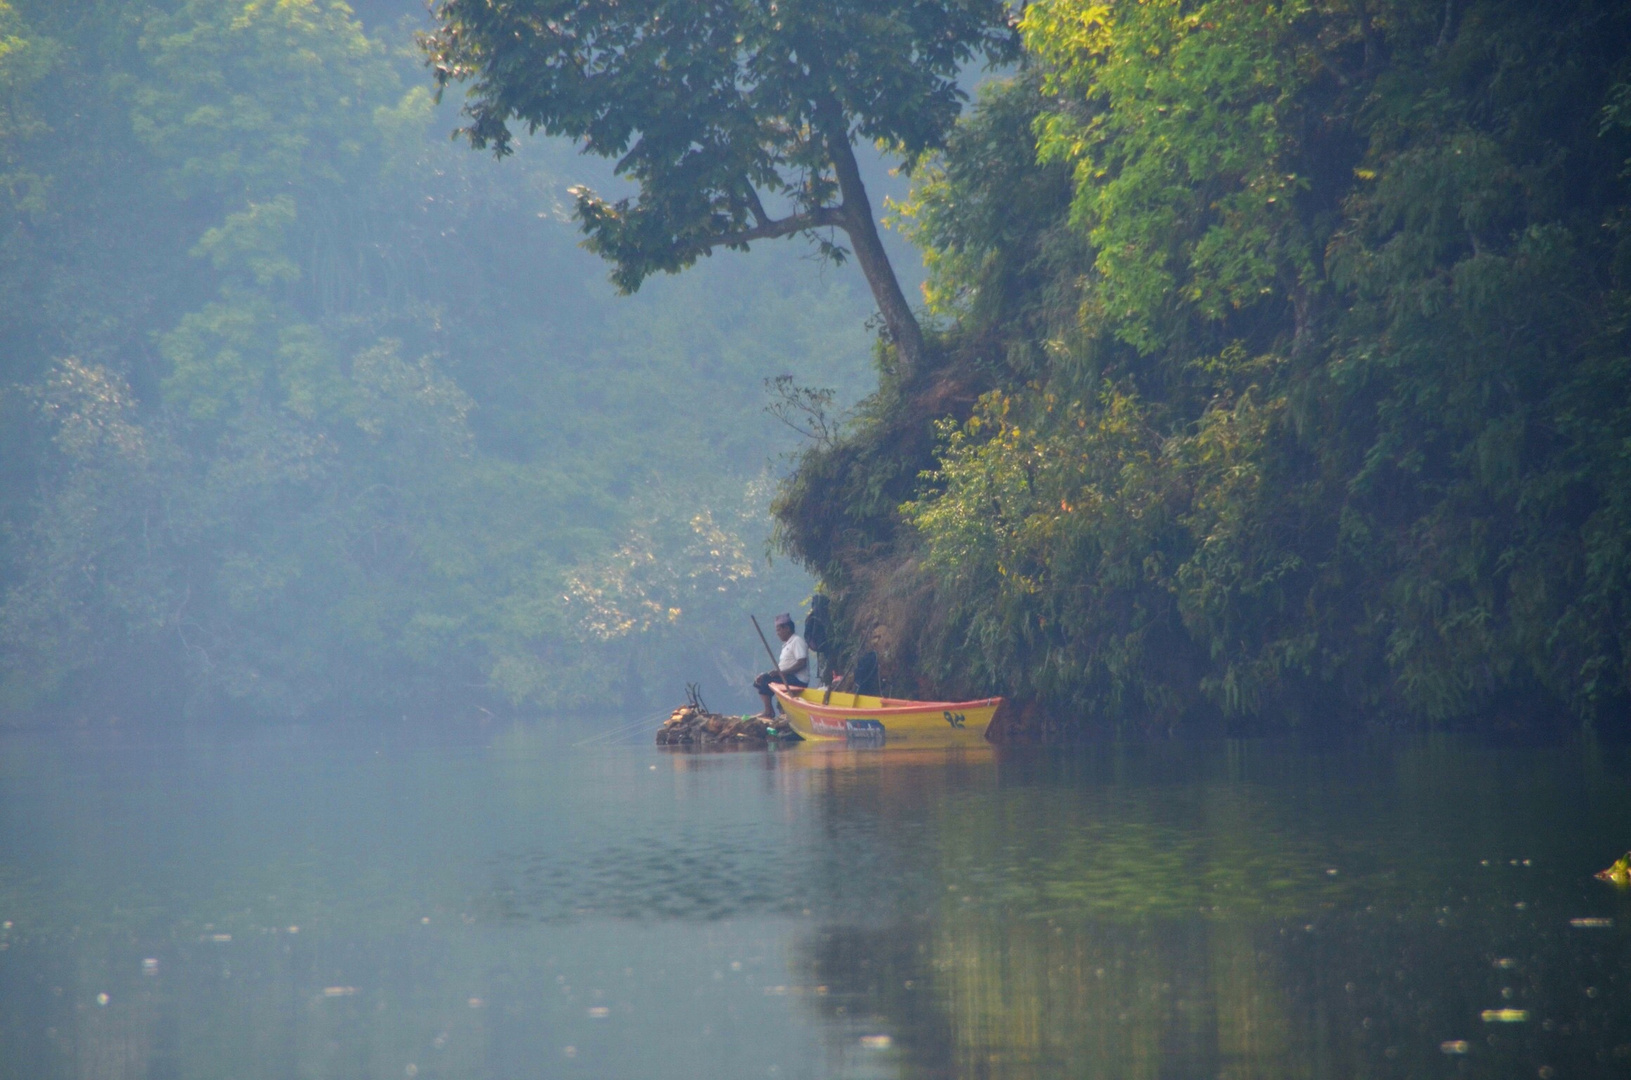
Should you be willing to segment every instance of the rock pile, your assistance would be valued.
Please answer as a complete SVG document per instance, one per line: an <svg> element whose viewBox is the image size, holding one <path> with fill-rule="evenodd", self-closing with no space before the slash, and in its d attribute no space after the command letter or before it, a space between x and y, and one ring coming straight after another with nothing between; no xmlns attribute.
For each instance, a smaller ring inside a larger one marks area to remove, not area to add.
<svg viewBox="0 0 1631 1080"><path fill-rule="evenodd" d="M714 713L708 710L694 687L688 687L689 704L676 709L656 733L657 745L678 746L764 748L770 745L793 742L801 740L784 717L771 722L756 716L735 717Z"/></svg>

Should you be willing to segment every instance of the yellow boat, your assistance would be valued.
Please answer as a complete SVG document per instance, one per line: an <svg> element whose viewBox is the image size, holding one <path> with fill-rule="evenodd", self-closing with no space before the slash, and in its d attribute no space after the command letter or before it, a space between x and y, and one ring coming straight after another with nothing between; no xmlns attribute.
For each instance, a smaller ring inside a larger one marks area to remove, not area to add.
<svg viewBox="0 0 1631 1080"><path fill-rule="evenodd" d="M772 684L772 689L795 730L807 740L867 739L936 746L985 743L986 730L1004 699L999 697L959 702L930 702L887 698L841 692L833 693L821 688L802 689Z"/></svg>

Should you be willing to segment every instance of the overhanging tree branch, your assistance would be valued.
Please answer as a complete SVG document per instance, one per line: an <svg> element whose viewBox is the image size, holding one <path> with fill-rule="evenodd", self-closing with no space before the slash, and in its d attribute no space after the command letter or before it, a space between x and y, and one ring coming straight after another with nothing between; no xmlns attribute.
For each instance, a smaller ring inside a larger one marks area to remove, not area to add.
<svg viewBox="0 0 1631 1080"><path fill-rule="evenodd" d="M708 242L709 247L740 247L756 240L777 239L821 228L831 227L848 228L841 208L822 207L777 220L762 217L761 224L753 228L719 235Z"/></svg>
<svg viewBox="0 0 1631 1080"><path fill-rule="evenodd" d="M583 151L615 160L615 173L639 185L638 198L609 203L579 189L577 213L588 247L614 263L612 281L631 293L653 272L679 272L717 247L744 248L754 241L810 233L827 257L842 258L844 250L813 233L821 228L843 229L874 296L904 374L925 364L923 336L887 257L853 151L853 138L874 140L895 148L909 164L942 145L961 108L960 74L975 57L1002 64L1018 55L1018 34L1006 0L840 0L778 5L748 0L439 0L436 31L421 40L439 87L468 82L463 135L474 147L509 152L511 122L578 141ZM790 197L797 212L777 220L767 213L759 192Z"/></svg>

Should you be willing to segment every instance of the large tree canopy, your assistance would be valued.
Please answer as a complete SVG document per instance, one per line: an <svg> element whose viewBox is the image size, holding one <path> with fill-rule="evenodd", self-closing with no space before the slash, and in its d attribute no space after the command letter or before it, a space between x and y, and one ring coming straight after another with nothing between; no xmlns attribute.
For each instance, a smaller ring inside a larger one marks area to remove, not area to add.
<svg viewBox="0 0 1631 1080"><path fill-rule="evenodd" d="M512 123L581 141L584 152L617 159L615 171L639 185L638 198L608 201L580 187L576 211L591 249L616 263L613 281L632 292L654 271L677 272L718 246L745 249L754 240L811 234L831 258L845 253L819 233L836 227L847 234L905 368L918 366L923 338L880 242L851 144L859 137L880 141L910 163L941 146L960 110L959 69L977 57L996 63L1015 56L1018 39L1004 0L443 0L434 10L440 28L423 41L439 85L469 81L466 136L475 147L509 151Z"/></svg>

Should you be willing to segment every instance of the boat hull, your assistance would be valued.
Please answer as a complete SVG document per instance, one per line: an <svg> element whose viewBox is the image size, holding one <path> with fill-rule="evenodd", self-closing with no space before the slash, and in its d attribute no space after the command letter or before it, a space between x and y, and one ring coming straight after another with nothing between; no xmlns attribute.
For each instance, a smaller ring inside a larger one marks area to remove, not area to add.
<svg viewBox="0 0 1631 1080"><path fill-rule="evenodd" d="M1003 700L999 697L960 702L923 702L845 693L828 694L826 690L791 688L772 684L772 689L795 730L807 740L881 741L930 745L984 744L988 728Z"/></svg>

